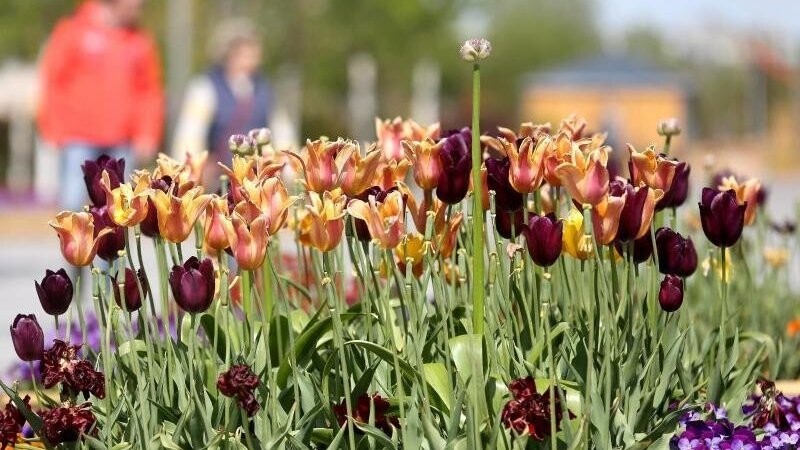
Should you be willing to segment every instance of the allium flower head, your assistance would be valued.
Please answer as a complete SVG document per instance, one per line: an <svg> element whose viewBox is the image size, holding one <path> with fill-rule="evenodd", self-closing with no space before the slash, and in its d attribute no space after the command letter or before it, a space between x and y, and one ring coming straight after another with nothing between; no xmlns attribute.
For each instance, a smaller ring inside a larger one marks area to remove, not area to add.
<svg viewBox="0 0 800 450"><path fill-rule="evenodd" d="M460 48L459 53L463 60L469 62L478 62L489 57L492 49L491 44L488 40L481 38L473 38L465 41Z"/></svg>

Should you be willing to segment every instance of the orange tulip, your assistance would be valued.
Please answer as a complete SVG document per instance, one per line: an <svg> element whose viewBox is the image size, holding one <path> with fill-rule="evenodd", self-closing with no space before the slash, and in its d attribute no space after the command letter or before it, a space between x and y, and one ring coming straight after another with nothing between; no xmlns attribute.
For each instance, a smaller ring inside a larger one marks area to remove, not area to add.
<svg viewBox="0 0 800 450"><path fill-rule="evenodd" d="M567 190L574 201L580 204L589 204L595 206L604 201L609 188L609 173L607 167L609 147L602 147L591 151L585 156L583 151L573 146L570 153L570 160L558 166L555 172L561 183Z"/></svg>
<svg viewBox="0 0 800 450"><path fill-rule="evenodd" d="M580 151L578 144L573 142L566 134L560 133L554 139L554 144L546 147L543 159L543 174L544 178L548 184L554 187L560 187L562 184L560 179L556 173L556 169L562 164L570 161L571 153Z"/></svg>
<svg viewBox="0 0 800 450"><path fill-rule="evenodd" d="M450 217L445 227L438 231L436 241L437 249L442 258L447 259L450 257L457 244L458 231L463 221L463 211L458 211Z"/></svg>
<svg viewBox="0 0 800 450"><path fill-rule="evenodd" d="M306 209L302 213L298 219L299 241L305 245L312 246L324 252L334 250L341 240L344 228L344 213L346 197L337 191L325 191L321 195L315 192L309 192L311 205L306 205Z"/></svg>
<svg viewBox="0 0 800 450"><path fill-rule="evenodd" d="M399 243L404 231L404 218L405 212L402 193L398 191L391 191L381 203L377 201L372 195L367 202L357 199L353 199L348 203L347 210L350 215L365 221L372 237L379 242L382 248L387 249L395 248Z"/></svg>
<svg viewBox="0 0 800 450"><path fill-rule="evenodd" d="M374 144L369 147L365 156L361 156L358 144L355 144L354 149L345 160L341 171L342 175L342 181L341 186L344 193L348 196L353 197L362 193L372 185L372 181L379 168L382 163L381 157L381 153Z"/></svg>
<svg viewBox="0 0 800 450"><path fill-rule="evenodd" d="M255 168L256 160L251 157L246 157L234 154L232 157L230 168L221 163L218 164L223 173L228 176L230 183L230 193L234 200L238 202L242 200L241 186L244 184L245 180L253 180L256 176Z"/></svg>
<svg viewBox="0 0 800 450"><path fill-rule="evenodd" d="M111 189L111 183L108 173L104 170L101 177L101 184L106 193L109 216L113 222L120 226L129 227L137 225L143 221L146 217L148 212L148 201L150 190L150 178L148 173L142 173L135 178L135 188L126 183L121 183L117 188Z"/></svg>
<svg viewBox="0 0 800 450"><path fill-rule="evenodd" d="M341 181L339 168L344 160L348 159L350 153L355 149L355 145L350 141L340 139L334 142L319 140L306 142L305 151L303 156L293 152L286 152L300 163L304 176L304 184L307 190L320 194L327 191L331 191L339 187Z"/></svg>
<svg viewBox="0 0 800 450"><path fill-rule="evenodd" d="M574 141L579 140L583 137L587 124L586 120L582 117L576 114L572 114L561 121L559 132L565 133Z"/></svg>
<svg viewBox="0 0 800 450"><path fill-rule="evenodd" d="M211 200L211 195L200 195L202 188L198 186L191 189L179 197L171 193L166 193L155 189L152 199L157 211L158 223L160 235L169 241L175 243L179 243L187 239L197 219Z"/></svg>
<svg viewBox="0 0 800 450"><path fill-rule="evenodd" d="M230 218L231 227L226 227L231 250L240 268L246 270L252 270L256 269L262 265L264 261L267 249L269 239L268 224L268 218L264 215L260 215L248 224L239 214L235 213Z"/></svg>
<svg viewBox="0 0 800 450"><path fill-rule="evenodd" d="M417 203L416 197L409 187L404 182L398 182L397 185L400 192L404 195L406 204L416 228L418 232L425 233L426 229L427 219L429 212L434 215L434 232L438 232L445 225L445 216L447 205L441 201L431 196L424 197L421 203Z"/></svg>
<svg viewBox="0 0 800 450"><path fill-rule="evenodd" d="M421 141L410 141L406 140L402 142L406 155L413 166L413 172L414 178L418 186L424 190L430 191L436 188L442 169L439 154L444 141L437 143L428 138Z"/></svg>
<svg viewBox="0 0 800 450"><path fill-rule="evenodd" d="M196 184L200 184L203 179L203 174L208 157L208 151L204 151L194 154L186 151L186 154L184 166L188 174L188 178Z"/></svg>
<svg viewBox="0 0 800 450"><path fill-rule="evenodd" d="M603 202L601 207L592 208L592 222L595 238L599 244L606 245L610 244L616 237L620 222L620 217L626 201L627 193L619 197L613 196L608 196L607 200Z"/></svg>
<svg viewBox="0 0 800 450"><path fill-rule="evenodd" d="M671 186L677 166L677 161L672 161L661 155L657 154L653 145L649 146L642 152L636 151L632 145L628 144L630 155L632 177L634 185L639 185L643 183L654 189L659 189L664 192L668 192Z"/></svg>
<svg viewBox="0 0 800 450"><path fill-rule="evenodd" d="M410 161L404 158L404 159L398 161L394 160L384 163L376 174L373 180L373 185L377 185L383 190L387 190L395 185L405 179L406 173L411 165Z"/></svg>
<svg viewBox="0 0 800 450"><path fill-rule="evenodd" d="M206 208L206 212L204 228L204 240L207 247L216 251L223 250L231 246L230 242L228 237L233 230L232 225L229 219L229 211L228 200L223 197L213 197Z"/></svg>
<svg viewBox="0 0 800 450"><path fill-rule="evenodd" d="M745 225L751 225L756 219L758 203L758 198L761 188L761 183L759 179L751 178L740 184L733 175L723 178L717 189L724 191L734 189L739 204L746 204L745 217L744 216Z"/></svg>
<svg viewBox="0 0 800 450"><path fill-rule="evenodd" d="M401 141L404 137L404 123L399 116L392 120L382 120L376 117L375 120L376 134L378 141L378 146L382 149L385 162L386 161L398 160L404 157L403 149L401 145Z"/></svg>
<svg viewBox="0 0 800 450"><path fill-rule="evenodd" d="M278 232L286 222L289 208L298 198L289 196L286 187L280 179L275 177L257 181L245 180L241 190L245 200L236 205L235 211L251 222L260 214L266 215L269 234L272 235Z"/></svg>
<svg viewBox="0 0 800 450"><path fill-rule="evenodd" d="M187 168L187 165L176 160L160 152L156 160L157 167L153 172L152 179L159 179L165 177L169 177L173 182L175 184L179 186L189 184L187 189L195 186L196 182L191 178L190 168Z"/></svg>
<svg viewBox="0 0 800 450"><path fill-rule="evenodd" d="M503 153L508 157L510 162L509 181L514 190L523 194L527 194L536 190L541 183L543 175L543 167L542 163L544 154L546 148L552 145L552 140L548 137L544 137L535 144L531 138L526 136L518 147L515 141L510 141L503 138L499 139L499 143L493 143L491 146L501 148Z"/></svg>
<svg viewBox="0 0 800 450"><path fill-rule="evenodd" d="M54 220L50 221L49 225L55 229L59 238L62 255L72 265L80 267L88 265L93 261L102 238L113 231L109 227L96 232L92 214L85 212L75 212L63 211L56 216Z"/></svg>
<svg viewBox="0 0 800 450"><path fill-rule="evenodd" d="M436 141L440 140L441 127L439 122L434 123L426 127L419 124L412 119L407 119L403 124L403 135L404 139L414 141L422 141L428 139Z"/></svg>

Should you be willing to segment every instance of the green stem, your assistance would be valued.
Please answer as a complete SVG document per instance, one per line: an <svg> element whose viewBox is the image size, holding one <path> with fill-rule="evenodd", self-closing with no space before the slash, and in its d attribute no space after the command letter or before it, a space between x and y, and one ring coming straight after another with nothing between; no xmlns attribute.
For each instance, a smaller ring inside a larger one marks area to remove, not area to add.
<svg viewBox="0 0 800 450"><path fill-rule="evenodd" d="M726 247L720 247L720 266L721 272L720 276L721 286L721 304L720 327L719 331L720 335L718 353L718 367L722 368L726 367L726 356L725 352L726 342L726 333L727 309L727 295L728 291L727 286L727 274Z"/></svg>
<svg viewBox="0 0 800 450"><path fill-rule="evenodd" d="M485 297L484 274L484 258L483 254L484 242L484 218L482 201L481 163L482 159L480 141L480 65L476 63L473 67L473 98L472 131L472 172L473 194L473 247L472 251L473 263L473 332L479 334L483 334L484 324L484 303Z"/></svg>

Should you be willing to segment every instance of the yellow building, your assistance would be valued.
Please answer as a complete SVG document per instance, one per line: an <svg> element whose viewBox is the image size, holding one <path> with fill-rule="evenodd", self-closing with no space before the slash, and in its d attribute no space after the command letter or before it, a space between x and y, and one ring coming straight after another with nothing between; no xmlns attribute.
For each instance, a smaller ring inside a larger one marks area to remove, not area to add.
<svg viewBox="0 0 800 450"><path fill-rule="evenodd" d="M616 56L595 56L531 75L523 86L522 118L539 123L550 122L557 126L561 119L573 113L584 116L592 129L588 131L605 130L609 132L609 144L623 151L625 143L630 143L638 148L660 140L655 130L659 119L676 117L685 129L689 121L689 107L690 89L688 84L681 76L663 71L635 58Z"/></svg>

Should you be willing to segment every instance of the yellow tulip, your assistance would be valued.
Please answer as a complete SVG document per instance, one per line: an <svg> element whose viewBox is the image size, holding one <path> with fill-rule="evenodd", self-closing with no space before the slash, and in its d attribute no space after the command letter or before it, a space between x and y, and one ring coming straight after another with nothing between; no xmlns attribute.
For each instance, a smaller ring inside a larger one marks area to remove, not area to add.
<svg viewBox="0 0 800 450"><path fill-rule="evenodd" d="M169 241L175 243L179 243L187 239L196 221L211 200L211 195L201 194L202 188L198 186L191 189L181 196L177 196L172 193L166 193L155 189L152 199L157 211L159 231L160 235Z"/></svg>
<svg viewBox="0 0 800 450"><path fill-rule="evenodd" d="M109 217L118 225L128 227L134 226L140 223L146 218L148 211L148 201L150 190L150 178L148 173L140 173L135 179L135 186L125 183L121 183L117 188L111 189L111 183L108 173L104 170L101 177L101 184L106 193Z"/></svg>
<svg viewBox="0 0 800 450"><path fill-rule="evenodd" d="M586 260L593 255L593 246L591 236L584 233L583 214L578 210L573 208L569 213L567 217L564 221L562 246L564 251L573 257L582 260Z"/></svg>

